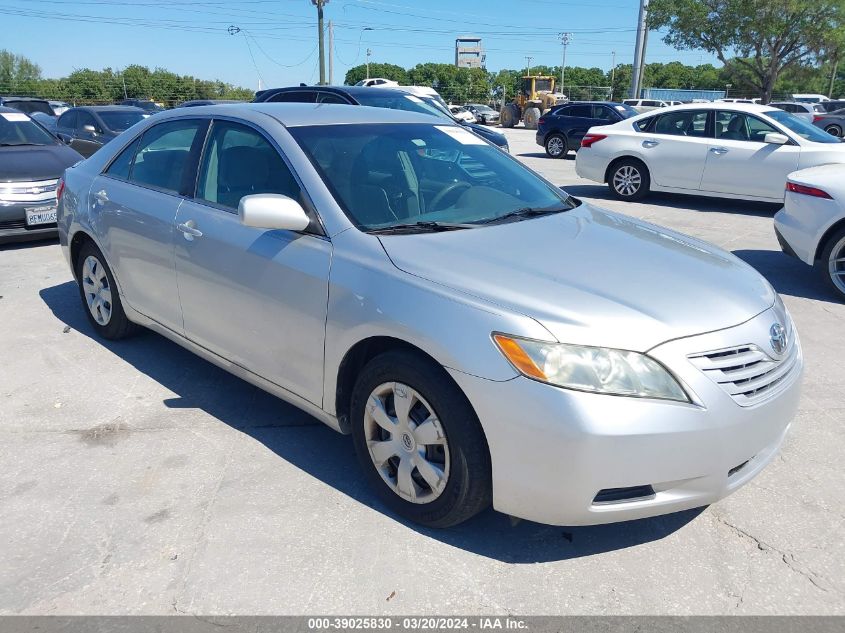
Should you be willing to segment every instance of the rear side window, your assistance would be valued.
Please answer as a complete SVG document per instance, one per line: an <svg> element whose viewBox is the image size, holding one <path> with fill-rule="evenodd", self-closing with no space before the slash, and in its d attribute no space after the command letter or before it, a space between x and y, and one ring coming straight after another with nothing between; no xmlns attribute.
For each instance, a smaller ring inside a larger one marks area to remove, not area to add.
<svg viewBox="0 0 845 633"><path fill-rule="evenodd" d="M179 120L161 124L147 130L141 138L132 168L130 178L132 182L153 187L175 193L179 192L192 146L202 123L198 120Z"/></svg>
<svg viewBox="0 0 845 633"><path fill-rule="evenodd" d="M196 198L210 202L235 212L243 196L264 193L283 194L298 201L300 192L298 184L277 150L259 133L243 124L220 121L214 123L203 157L197 189Z"/></svg>
<svg viewBox="0 0 845 633"><path fill-rule="evenodd" d="M107 168L106 173L111 176L125 180L129 179L132 162L140 141L139 137L126 148L112 161L111 165Z"/></svg>
<svg viewBox="0 0 845 633"><path fill-rule="evenodd" d="M75 129L76 125L77 117L77 111L73 110L65 113L58 119L57 126L64 128Z"/></svg>
<svg viewBox="0 0 845 633"><path fill-rule="evenodd" d="M342 104L348 104L348 102L337 94L324 92L319 92L321 93L317 93L316 100L317 103Z"/></svg>
<svg viewBox="0 0 845 633"><path fill-rule="evenodd" d="M650 117L638 121L634 123L634 126L638 131L645 132L655 120L655 117Z"/></svg>

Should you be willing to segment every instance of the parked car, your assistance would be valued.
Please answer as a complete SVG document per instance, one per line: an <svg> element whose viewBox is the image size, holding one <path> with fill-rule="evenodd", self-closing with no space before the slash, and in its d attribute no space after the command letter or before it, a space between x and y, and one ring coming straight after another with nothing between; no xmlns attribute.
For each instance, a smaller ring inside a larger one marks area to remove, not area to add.
<svg viewBox="0 0 845 633"><path fill-rule="evenodd" d="M825 165L790 173L787 180L784 208L775 215L775 233L784 252L817 269L840 297L845 300L845 165Z"/></svg>
<svg viewBox="0 0 845 633"><path fill-rule="evenodd" d="M761 102L761 98L722 98L716 100L716 102L725 103L755 104L759 105Z"/></svg>
<svg viewBox="0 0 845 633"><path fill-rule="evenodd" d="M830 112L837 111L835 110L845 109L845 100L841 99L831 100L817 103L815 105L822 109L818 111Z"/></svg>
<svg viewBox="0 0 845 633"><path fill-rule="evenodd" d="M464 108L471 112L476 119L477 123L483 125L499 125L500 113L488 106L483 104L465 104Z"/></svg>
<svg viewBox="0 0 845 633"><path fill-rule="evenodd" d="M610 102L576 102L554 108L540 117L535 138L536 143L544 147L548 155L553 158L564 158L570 150L577 150L587 130L595 126L606 125L619 122L639 114L631 106Z"/></svg>
<svg viewBox="0 0 845 633"><path fill-rule="evenodd" d="M84 106L72 108L59 117L56 128L56 133L61 139L86 158L91 156L103 146L128 128L149 116L145 110L131 106Z"/></svg>
<svg viewBox="0 0 845 633"><path fill-rule="evenodd" d="M412 95L400 88L368 88L360 86L299 86L293 87L269 89L256 94L255 102L288 102L311 103L328 103L357 105L414 111L438 117L449 123L458 122L503 150L509 151L508 141L504 135L480 125L467 123L453 117L445 106L441 105L441 100L426 96Z"/></svg>
<svg viewBox="0 0 845 633"><path fill-rule="evenodd" d="M650 99L624 99L621 103L630 107L638 113L641 113L673 105L679 104L679 102L675 102Z"/></svg>
<svg viewBox="0 0 845 633"><path fill-rule="evenodd" d="M142 109L148 114L153 114L166 110L162 106L150 100L140 99L126 99L116 104L118 105L136 107Z"/></svg>
<svg viewBox="0 0 845 633"><path fill-rule="evenodd" d="M0 243L56 237L56 192L57 182L64 170L82 159L80 155L60 142L22 112L15 109L0 106Z"/></svg>
<svg viewBox="0 0 845 633"><path fill-rule="evenodd" d="M72 107L71 105L66 102L62 101L54 100L49 100L48 102L55 116L59 116Z"/></svg>
<svg viewBox="0 0 845 633"><path fill-rule="evenodd" d="M830 100L827 96L814 93L809 94L793 94L792 97L794 101L802 102L813 103L825 102Z"/></svg>
<svg viewBox="0 0 845 633"><path fill-rule="evenodd" d="M815 115L812 122L816 126L835 137L842 138L845 127L845 108L839 110Z"/></svg>
<svg viewBox="0 0 845 633"><path fill-rule="evenodd" d="M47 100L29 97L9 96L4 96L0 98L0 106L4 107L13 108L21 112L28 114L35 112L41 112L52 116L54 113Z"/></svg>
<svg viewBox="0 0 845 633"><path fill-rule="evenodd" d="M41 112L34 112L29 114L30 118L44 127L50 133L55 136L57 135L57 116L48 115Z"/></svg>
<svg viewBox="0 0 845 633"><path fill-rule="evenodd" d="M812 123L815 115L819 113L823 113L826 111L821 104L800 102L772 102L767 105L783 110Z"/></svg>
<svg viewBox="0 0 845 633"><path fill-rule="evenodd" d="M213 105L230 104L241 103L241 101L233 100L223 100L201 99L196 100L191 100L180 103L178 107L193 107L205 105Z"/></svg>
<svg viewBox="0 0 845 633"><path fill-rule="evenodd" d="M351 438L366 477L390 509L413 521L440 528L460 523L490 505L512 516L561 525L606 523L657 515L710 504L747 483L775 457L798 406L803 360L796 330L783 303L763 276L728 252L681 234L582 203L462 127L415 112L324 104L264 103L174 110L150 118L96 155L66 171L58 210L61 245L80 290L81 306L97 336L120 339L143 325L299 407Z"/></svg>
<svg viewBox="0 0 845 633"><path fill-rule="evenodd" d="M399 86L398 82L391 80L383 78L369 78L358 81L354 86L363 86L367 87L378 86L388 87L389 86Z"/></svg>
<svg viewBox="0 0 845 633"><path fill-rule="evenodd" d="M576 157L576 171L581 177L608 184L612 195L623 200L641 200L650 190L779 203L783 201L786 176L794 170L830 163L845 163L845 144L811 124L779 109L749 104L715 102L711 104L689 104L644 114L613 125L591 129L584 138Z"/></svg>
<svg viewBox="0 0 845 633"><path fill-rule="evenodd" d="M475 123L476 120L473 114L463 107L458 105L450 105L448 106L450 113L457 119L469 123Z"/></svg>

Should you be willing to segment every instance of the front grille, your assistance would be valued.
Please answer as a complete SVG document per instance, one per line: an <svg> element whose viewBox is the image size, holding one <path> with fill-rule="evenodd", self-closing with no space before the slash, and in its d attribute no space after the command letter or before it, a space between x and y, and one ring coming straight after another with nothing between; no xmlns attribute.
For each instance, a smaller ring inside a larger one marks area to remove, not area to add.
<svg viewBox="0 0 845 633"><path fill-rule="evenodd" d="M50 179L46 180L21 182L0 182L0 203L12 204L25 203L35 203L55 200L55 195L58 179Z"/></svg>
<svg viewBox="0 0 845 633"><path fill-rule="evenodd" d="M7 229L21 229L26 228L26 223L24 219L15 219L13 220L6 220L0 221L0 230Z"/></svg>
<svg viewBox="0 0 845 633"><path fill-rule="evenodd" d="M697 354L689 356L690 361L732 397L740 406L753 406L777 394L787 385L792 374L797 368L799 350L791 331L788 348L783 358L778 360L769 355L756 345L752 344Z"/></svg>

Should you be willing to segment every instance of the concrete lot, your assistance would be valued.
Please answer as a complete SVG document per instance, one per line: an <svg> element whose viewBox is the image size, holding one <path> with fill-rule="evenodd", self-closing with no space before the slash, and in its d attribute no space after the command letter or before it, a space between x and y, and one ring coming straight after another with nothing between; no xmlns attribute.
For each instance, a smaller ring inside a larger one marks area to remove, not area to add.
<svg viewBox="0 0 845 633"><path fill-rule="evenodd" d="M528 129L509 130L512 153L579 197L716 243L756 266L783 295L801 333L807 365L802 407L780 457L739 493L707 509L619 525L569 529L522 522L513 527L508 517L489 511L461 527L442 531L420 529L389 516L363 483L349 439L151 333L115 344L94 339L56 242L0 247L0 548L0 613L55 614L316 614L505 613L520 614L845 614L845 490L841 460L845 437L845 309L810 270L779 252L772 232L772 207L700 198L657 196L640 205L609 201L604 187L578 179L573 160L547 160Z"/></svg>

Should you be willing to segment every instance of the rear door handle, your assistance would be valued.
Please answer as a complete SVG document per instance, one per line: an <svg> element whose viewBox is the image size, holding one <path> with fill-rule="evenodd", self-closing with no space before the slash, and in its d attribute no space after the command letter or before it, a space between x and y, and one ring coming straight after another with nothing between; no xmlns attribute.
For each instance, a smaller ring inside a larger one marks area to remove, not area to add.
<svg viewBox="0 0 845 633"><path fill-rule="evenodd" d="M655 140L645 140L641 145L645 148L651 148L656 146L659 145L659 141Z"/></svg>
<svg viewBox="0 0 845 633"><path fill-rule="evenodd" d="M200 230L196 228L196 224L194 220L190 220L185 223L177 224L177 229L183 233L183 237L188 241L193 241L194 238L203 236L203 234Z"/></svg>
<svg viewBox="0 0 845 633"><path fill-rule="evenodd" d="M722 155L728 152L728 148L722 147L713 147L711 148L710 149L710 153L711 152L718 155Z"/></svg>

